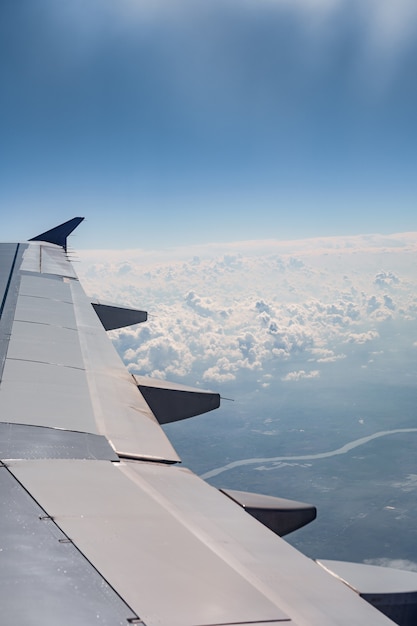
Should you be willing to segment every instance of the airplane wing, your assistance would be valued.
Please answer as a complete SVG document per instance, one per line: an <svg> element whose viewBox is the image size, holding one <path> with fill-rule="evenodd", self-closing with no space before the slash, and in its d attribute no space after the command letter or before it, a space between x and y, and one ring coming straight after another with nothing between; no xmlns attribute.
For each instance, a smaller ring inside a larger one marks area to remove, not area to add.
<svg viewBox="0 0 417 626"><path fill-rule="evenodd" d="M178 464L180 459L159 425L215 409L220 401L218 394L130 375L107 336L106 329L145 320L146 313L93 303L87 298L67 256L67 237L83 218L75 218L24 243L0 244L0 592L1 624L65 625L224 626L251 624L308 626L353 625L382 626L395 623L375 608L378 589L362 599L360 585L353 586L326 562L321 565L301 554L279 537L315 518L315 507L239 491L221 492ZM415 607L409 600L417 586L409 577L399 585L402 606ZM393 597L389 584L384 597Z"/></svg>

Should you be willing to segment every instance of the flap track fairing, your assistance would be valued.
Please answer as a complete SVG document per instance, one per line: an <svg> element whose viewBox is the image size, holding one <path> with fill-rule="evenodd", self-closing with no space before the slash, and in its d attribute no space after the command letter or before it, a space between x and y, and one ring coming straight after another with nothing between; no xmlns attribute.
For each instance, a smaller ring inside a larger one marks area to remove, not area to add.
<svg viewBox="0 0 417 626"><path fill-rule="evenodd" d="M133 325L147 321L147 312L135 309L92 302L93 307L102 324L106 331Z"/></svg>
<svg viewBox="0 0 417 626"><path fill-rule="evenodd" d="M220 395L217 393L192 388L172 383L162 380L152 379L144 377L134 376L139 390L160 424L165 424L185 419L205 413L220 407Z"/></svg>
<svg viewBox="0 0 417 626"><path fill-rule="evenodd" d="M232 490L221 489L220 491L240 505L251 515L279 536L283 536L292 532L306 525L315 519L317 513L316 508L312 505L287 499L254 493Z"/></svg>

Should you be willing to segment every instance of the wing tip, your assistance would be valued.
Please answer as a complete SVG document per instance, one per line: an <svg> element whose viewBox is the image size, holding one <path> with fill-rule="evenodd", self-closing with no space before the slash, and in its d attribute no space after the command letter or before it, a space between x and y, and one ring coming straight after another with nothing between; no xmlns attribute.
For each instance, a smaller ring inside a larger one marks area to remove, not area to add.
<svg viewBox="0 0 417 626"><path fill-rule="evenodd" d="M75 217L61 224L28 240L31 241L43 241L61 246L67 251L67 238L77 227L85 218L83 217Z"/></svg>

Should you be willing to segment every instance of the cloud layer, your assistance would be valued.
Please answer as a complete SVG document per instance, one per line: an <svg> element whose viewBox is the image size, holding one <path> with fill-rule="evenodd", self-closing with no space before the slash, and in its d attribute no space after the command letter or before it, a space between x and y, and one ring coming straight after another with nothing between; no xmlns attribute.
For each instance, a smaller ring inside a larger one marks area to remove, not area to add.
<svg viewBox="0 0 417 626"><path fill-rule="evenodd" d="M413 322L417 316L416 279L413 260L417 246L417 234L389 236L370 236L289 242L253 242L201 248L198 255L194 248L171 251L172 260L155 260L154 254L137 251L83 251L80 277L88 292L104 301L114 301L147 309L150 315L148 323L112 333L115 344L131 370L146 375L196 381L207 386L250 377L267 386L272 371L278 372L283 383L293 384L305 379L313 382L320 378L322 368L345 359L348 352L365 350L367 357L366 365L378 358L387 325L402 322ZM411 348L417 337L411 336L408 341Z"/></svg>

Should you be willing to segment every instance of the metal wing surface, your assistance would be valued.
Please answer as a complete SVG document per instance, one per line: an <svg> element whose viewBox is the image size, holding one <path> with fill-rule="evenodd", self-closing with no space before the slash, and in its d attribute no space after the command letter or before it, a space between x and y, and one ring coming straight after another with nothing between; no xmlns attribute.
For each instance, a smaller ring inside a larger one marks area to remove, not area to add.
<svg viewBox="0 0 417 626"><path fill-rule="evenodd" d="M105 312L105 322L85 294L66 255L67 237L82 218L75 219L22 244L2 244L0 248L0 461L0 600L2 623L40 625L143 624L147 626L218 626L251 624L313 626L365 624L375 626L393 623L346 584L293 548L249 514L239 502L239 491L227 496L177 464L179 459L152 411L151 405L165 423L217 407L216 393L199 397L200 391L162 385L159 400L156 381L135 380L125 368L104 331L112 325L110 306ZM136 322L147 315L125 314ZM117 324L125 316L116 308Z"/></svg>

